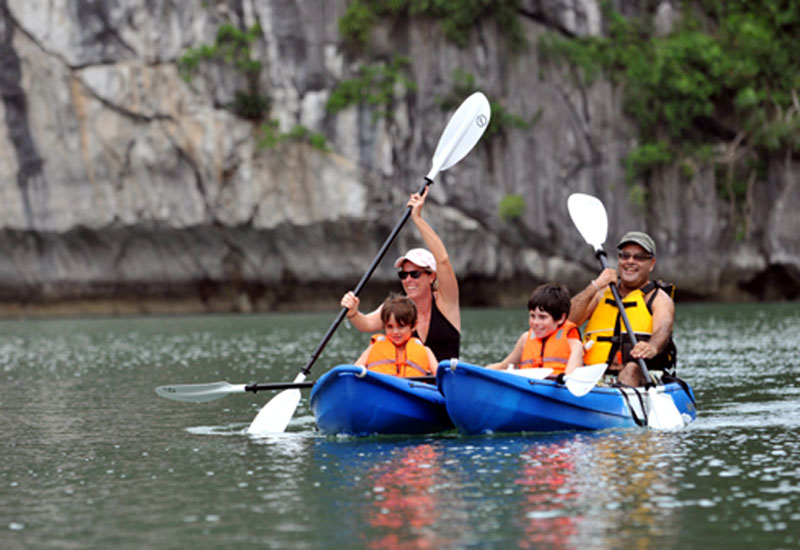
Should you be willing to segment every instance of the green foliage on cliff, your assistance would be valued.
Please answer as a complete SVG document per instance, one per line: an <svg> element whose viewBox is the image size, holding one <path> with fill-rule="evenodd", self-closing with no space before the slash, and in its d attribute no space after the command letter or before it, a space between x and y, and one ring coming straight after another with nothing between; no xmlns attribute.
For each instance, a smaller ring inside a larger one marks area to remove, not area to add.
<svg viewBox="0 0 800 550"><path fill-rule="evenodd" d="M380 18L431 17L439 21L443 33L448 39L462 47L467 44L471 31L481 18L492 18L504 32L514 49L521 49L527 44L518 17L519 0L353 0L339 21L339 30L342 37L351 44L357 47L365 47L369 42L372 28Z"/></svg>
<svg viewBox="0 0 800 550"><path fill-rule="evenodd" d="M501 220L506 221L512 221L518 219L523 215L525 208L525 202L523 196L516 194L510 194L504 196L501 200L498 206L498 214Z"/></svg>
<svg viewBox="0 0 800 550"><path fill-rule="evenodd" d="M748 187L756 183L765 162L772 156L800 154L800 55L800 4L789 0L700 0L683 3L682 17L668 36L656 37L650 19L628 19L606 7L607 35L603 37L567 38L549 34L541 42L542 57L565 59L581 69L580 73L586 84L596 78L600 69L624 88L624 108L638 124L640 144L628 157L628 175L631 180L644 177L653 167L679 162L685 176L695 173L693 166L711 165L717 175L720 192L740 210L744 207Z"/></svg>
<svg viewBox="0 0 800 550"><path fill-rule="evenodd" d="M328 146L327 141L323 134L311 131L303 125L296 125L288 132L281 132L279 128L279 122L275 119L260 125L260 135L257 142L258 147L265 149L271 149L276 147L280 144L289 141L307 143L318 150L327 152L331 149Z"/></svg>
<svg viewBox="0 0 800 550"><path fill-rule="evenodd" d="M190 81L202 63L214 62L221 63L234 68L244 77L247 86L246 90L235 90L233 100L227 107L239 116L256 121L264 120L268 115L271 108L271 99L261 92L259 84L262 63L255 58L250 46L260 38L262 30L257 23L245 31L231 24L222 24L217 31L215 42L188 49L178 60L178 68L181 75L186 81ZM324 135L313 132L301 125L297 125L288 132L280 132L278 120L270 120L260 125L257 145L261 148L272 148L285 141L296 141L308 143L319 150L329 151Z"/></svg>
<svg viewBox="0 0 800 550"><path fill-rule="evenodd" d="M257 23L245 31L231 24L223 24L218 28L214 44L201 45L187 50L178 60L179 73L188 83L202 63L219 62L233 67L243 76L247 85L247 90L237 90L234 95L234 99L228 107L238 115L244 118L259 120L270 110L270 98L259 91L259 80L262 63L252 57L251 46L261 35L261 28Z"/></svg>
<svg viewBox="0 0 800 550"><path fill-rule="evenodd" d="M376 120L381 117L392 118L392 108L396 95L416 91L416 83L408 77L407 72L411 62L410 57L397 55L386 62L381 62L361 67L357 76L353 78L341 81L333 90L326 105L328 112L335 114L350 106L364 103L375 108L373 116Z"/></svg>

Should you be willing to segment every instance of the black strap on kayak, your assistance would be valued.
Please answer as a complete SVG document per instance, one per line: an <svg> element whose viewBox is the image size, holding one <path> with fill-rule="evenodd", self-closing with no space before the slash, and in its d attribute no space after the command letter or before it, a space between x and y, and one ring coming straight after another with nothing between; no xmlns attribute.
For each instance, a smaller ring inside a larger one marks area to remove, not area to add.
<svg viewBox="0 0 800 550"><path fill-rule="evenodd" d="M638 389L634 387L619 383L616 383L611 386L619 390L627 405L634 421L639 426L646 426L648 422L647 418L647 414L642 396ZM642 418L639 418L631 404L625 389L629 389L633 390L639 400L643 416Z"/></svg>
<svg viewBox="0 0 800 550"><path fill-rule="evenodd" d="M681 379L675 376L665 373L662 377L662 382L665 384L671 383L673 382L678 384L683 390L689 398L694 405L696 405L696 402L691 392L687 383Z"/></svg>

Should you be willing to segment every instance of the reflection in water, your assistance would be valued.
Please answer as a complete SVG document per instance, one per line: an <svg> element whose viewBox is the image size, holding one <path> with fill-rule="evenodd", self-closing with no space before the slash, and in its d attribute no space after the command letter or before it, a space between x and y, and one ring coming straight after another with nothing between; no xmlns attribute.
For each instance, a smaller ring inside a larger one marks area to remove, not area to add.
<svg viewBox="0 0 800 550"><path fill-rule="evenodd" d="M445 548L504 543L516 548L560 548L652 546L654 542L670 543L679 530L681 503L678 499L682 456L681 434L627 430L595 434L579 433L521 436L442 437L410 442L383 438L365 441L334 439L318 440L311 448L319 473L320 499L329 504L325 512L339 531L340 542L359 540L359 545L371 548Z"/></svg>
<svg viewBox="0 0 800 550"><path fill-rule="evenodd" d="M324 540L324 547L341 547L385 549L390 548L453 548L453 540L448 536L455 524L448 516L448 509L458 499L452 492L451 475L443 439L372 438L362 439L340 438L318 438L312 449L314 468L312 474L319 498L317 512L318 528L327 532L335 532L335 538Z"/></svg>
<svg viewBox="0 0 800 550"><path fill-rule="evenodd" d="M671 437L653 437L652 433L629 431L599 434L581 434L540 439L522 452L515 482L521 494L517 523L522 527L522 534L518 542L520 548L573 548L587 547L644 546L656 539L668 540L676 531L673 508L670 504L678 491L674 474L679 458L672 453Z"/></svg>
<svg viewBox="0 0 800 550"><path fill-rule="evenodd" d="M575 474L575 457L570 455L568 445L558 442L549 444L535 445L523 453L521 459L520 477L515 480L522 490L521 519L524 535L519 542L519 548L539 548L546 547L555 549L571 547L571 540L575 532L575 523L580 519L569 514L569 508L573 507L578 495L571 486L570 480Z"/></svg>
<svg viewBox="0 0 800 550"><path fill-rule="evenodd" d="M440 452L429 443L405 447L390 462L377 465L371 468L367 476L375 497L375 509L368 515L370 525L378 529L380 534L366 542L368 547L376 549L397 548L413 541L413 547L423 549L440 547L446 542L438 537L434 526L438 519L435 485L440 472Z"/></svg>
<svg viewBox="0 0 800 550"><path fill-rule="evenodd" d="M681 457L674 455L675 434L649 431L627 431L597 440L593 447L598 484L591 491L604 495L603 510L596 510L607 519L606 531L617 540L625 540L627 546L646 546L655 538L667 541L675 532L674 509L668 505L678 491L675 481L674 469L681 463Z"/></svg>

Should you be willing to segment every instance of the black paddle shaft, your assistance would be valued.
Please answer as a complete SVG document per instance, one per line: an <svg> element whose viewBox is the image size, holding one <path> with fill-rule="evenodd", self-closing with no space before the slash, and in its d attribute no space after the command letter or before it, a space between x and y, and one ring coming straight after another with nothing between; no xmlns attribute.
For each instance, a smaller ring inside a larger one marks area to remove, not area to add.
<svg viewBox="0 0 800 550"><path fill-rule="evenodd" d="M633 347L638 342L633 331L622 300L619 294L616 283L611 282L610 287L626 329L630 341ZM645 387L654 386L649 372L646 366L644 359L638 358L638 363L645 377L646 381ZM596 252L596 256L600 262L603 269L608 267L605 251L601 249Z"/></svg>
<svg viewBox="0 0 800 550"><path fill-rule="evenodd" d="M314 386L316 381L310 380L300 382L263 383L253 383L244 387L245 391L256 393L259 391L282 390L287 389L297 389L310 388ZM415 382L431 384L436 384L436 376L421 376L419 377L410 377L406 379L411 382Z"/></svg>
<svg viewBox="0 0 800 550"><path fill-rule="evenodd" d="M389 248L410 216L412 208L409 206L403 215L397 223L377 254L372 263L355 288L353 292L357 297L387 252ZM308 375L313 365L339 325L345 317L348 310L344 306L329 328L319 344L310 357L302 372L304 375ZM419 194L423 194L428 186L432 185L434 181L426 176L424 183L418 192Z"/></svg>

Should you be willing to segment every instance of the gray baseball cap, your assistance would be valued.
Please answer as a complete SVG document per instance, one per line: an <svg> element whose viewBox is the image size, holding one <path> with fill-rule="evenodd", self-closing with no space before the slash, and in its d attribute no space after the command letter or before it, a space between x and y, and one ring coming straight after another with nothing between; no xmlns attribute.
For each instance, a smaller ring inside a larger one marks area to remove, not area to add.
<svg viewBox="0 0 800 550"><path fill-rule="evenodd" d="M654 241L647 233L636 231L631 231L622 236L618 243L617 248L622 248L622 246L628 243L633 243L639 245L646 251L654 256L656 255L656 246Z"/></svg>

